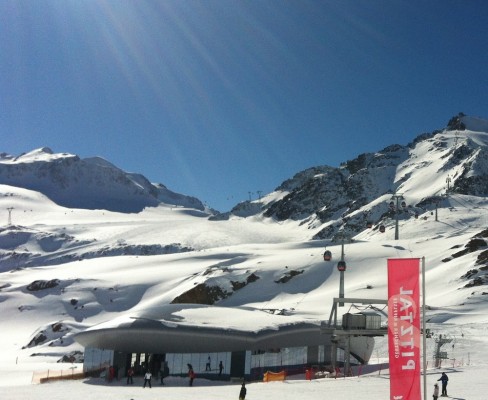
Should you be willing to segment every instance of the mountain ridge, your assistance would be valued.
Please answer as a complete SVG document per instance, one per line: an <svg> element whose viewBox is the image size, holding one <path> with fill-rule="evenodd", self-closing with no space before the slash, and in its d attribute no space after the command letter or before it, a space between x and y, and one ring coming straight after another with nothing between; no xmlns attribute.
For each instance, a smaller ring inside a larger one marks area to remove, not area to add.
<svg viewBox="0 0 488 400"><path fill-rule="evenodd" d="M13 211L9 223L0 227L0 296L5 324L24 327L11 339L10 330L0 333L1 351L26 359L33 356L67 358L80 349L73 341L73 334L116 317L133 318L148 309L155 311L165 304L194 302L225 307L245 307L264 312L279 310L283 322L297 320L324 320L332 298L337 295L338 274L335 265L345 242L347 266L346 293L355 297L386 298L384 263L385 258L407 258L428 256L429 320L437 322L471 321L470 310L486 302L488 278L486 220L488 205L485 190L487 133L446 129L432 134L422 134L408 146L392 145L376 153L366 153L344 163L338 168L323 166L302 171L260 200L238 205L232 213L218 214L166 201L144 207L139 213L63 207L41 192L0 183L0 209ZM42 178L57 177L45 164L60 166L81 165L76 156L54 154L42 149L23 155L24 160L35 160L34 178L41 171L49 171ZM138 175L125 174L122 181L133 187L144 186L147 182ZM15 157L2 154L0 165L15 164L18 171L33 165L15 163ZM392 194L404 195L405 206L391 208ZM109 162L96 158L86 163L114 171ZM322 255L324 246L333 252L333 261L325 261ZM399 240L393 240L396 218L401 233Z"/></svg>
<svg viewBox="0 0 488 400"><path fill-rule="evenodd" d="M101 157L93 157L82 159L78 156L66 153L54 154L50 148L45 147L14 157L2 152L0 156L0 183L29 189L43 193L59 205L69 208L102 209L112 211L132 213L141 211L146 207L156 207L161 201L178 206L186 206L201 210L206 208L201 201L193 197L179 194L171 191L161 184L152 184L143 175L125 172Z"/></svg>
<svg viewBox="0 0 488 400"><path fill-rule="evenodd" d="M257 200L239 203L228 212L220 213L207 208L198 198L173 192L161 183L152 183L141 174L125 172L108 161L100 157L81 158L70 153L55 153L47 146L16 156L0 153L0 184L7 184L41 192L58 204L70 208L101 209L120 212L140 212L146 207L155 207L162 203L193 208L217 215L214 220L223 220L232 215L245 217L262 213L269 218L302 220L309 218L323 222L341 210L347 216L360 206L366 206L367 202L388 192L393 193L401 189L402 183L411 179L407 174L397 179L393 169L403 163L423 143L430 142L433 147L444 148L452 145L452 153L443 155L452 165L447 162L442 166L446 169L456 167L456 160L472 157L464 163L462 172L453 173L451 190L465 194L488 193L488 183L484 184L488 169L485 160L487 142L488 121L477 117L471 117L461 113L450 119L445 129L419 135L407 145L392 144L377 152L360 154L356 158L344 162L337 168L325 165L312 167L299 172L283 182L272 192ZM341 197L348 199L341 204L333 204L330 197ZM480 155L474 154L474 149L479 149ZM387 176L379 176L380 172L390 174ZM300 207L298 203L307 203Z"/></svg>
<svg viewBox="0 0 488 400"><path fill-rule="evenodd" d="M414 185L425 186L421 199L417 196L410 199L410 206L414 208L445 192L479 195L488 195L488 121L460 115L459 120L465 128L462 132L451 128L420 135L407 145L391 145L376 153L364 153L353 159L343 163L337 168L327 166L313 167L298 173L278 187L272 201L267 202L265 195L261 201L243 202L232 209L231 214L248 216L250 209L258 210L268 217L283 221L288 219L299 220L314 227L332 220L335 227L329 225L313 237L322 239L334 236L338 231L346 229L351 234L358 233L366 224L367 220L380 225L387 209L386 205L376 206L377 199L397 193L402 193L406 198ZM437 163L434 181L417 173L419 169L425 168L435 161ZM472 126L485 131L471 131L466 128Z"/></svg>

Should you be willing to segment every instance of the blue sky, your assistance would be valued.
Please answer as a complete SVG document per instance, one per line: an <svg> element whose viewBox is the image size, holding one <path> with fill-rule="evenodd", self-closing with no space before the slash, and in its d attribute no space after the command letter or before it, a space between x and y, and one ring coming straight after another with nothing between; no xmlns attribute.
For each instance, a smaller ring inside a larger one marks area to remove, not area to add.
<svg viewBox="0 0 488 400"><path fill-rule="evenodd" d="M62 0L1 0L0 5L0 151L15 155L48 145L54 152L70 152L82 157L101 156L126 171L142 173L153 182L163 183L171 190L197 197L223 212L239 202L274 190L282 181L307 168L320 165L335 166L364 152L374 152L394 143L407 144L419 134L445 127L448 120L459 112L488 119L488 3L484 1L347 0L327 1L287 0L134 0L130 1Z"/></svg>

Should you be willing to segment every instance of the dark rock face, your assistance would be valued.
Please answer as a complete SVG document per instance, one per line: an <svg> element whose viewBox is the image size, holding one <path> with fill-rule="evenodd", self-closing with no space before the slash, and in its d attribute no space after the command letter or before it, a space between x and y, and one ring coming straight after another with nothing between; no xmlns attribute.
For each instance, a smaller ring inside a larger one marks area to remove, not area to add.
<svg viewBox="0 0 488 400"><path fill-rule="evenodd" d="M51 279L53 280L37 280L28 285L26 289L29 291L38 291L53 288L59 285L60 284L60 280L56 279Z"/></svg>
<svg viewBox="0 0 488 400"><path fill-rule="evenodd" d="M358 210L386 193L391 193L394 188L393 182L398 165L408 158L409 150L408 146L392 145L377 153L365 153L352 160L345 162L338 168L324 166L311 168L295 175L293 179L284 182L277 190L289 191L282 199L268 205L264 215L281 221L289 219L302 221L312 226L336 220L336 224L325 227L319 232L315 234L314 239L333 238L340 226L347 222L347 229L353 233L364 229L367 220L371 216L360 214L352 215ZM374 211L374 214L379 216L380 212Z"/></svg>
<svg viewBox="0 0 488 400"><path fill-rule="evenodd" d="M63 355L63 357L56 362L61 363L75 363L75 362L79 363L83 363L84 359L84 354L80 351L74 351L70 353Z"/></svg>
<svg viewBox="0 0 488 400"><path fill-rule="evenodd" d="M466 116L465 115L465 114L461 112L456 116L452 117L448 122L447 127L450 130L458 130L462 131L466 129L465 125L462 121L462 117Z"/></svg>
<svg viewBox="0 0 488 400"><path fill-rule="evenodd" d="M304 270L297 271L295 270L290 270L280 278L274 282L279 283L286 283L292 279L294 277L298 275L303 274Z"/></svg>
<svg viewBox="0 0 488 400"><path fill-rule="evenodd" d="M487 269L488 267L488 250L483 250L478 256L476 263L478 265L484 265Z"/></svg>
<svg viewBox="0 0 488 400"><path fill-rule="evenodd" d="M231 295L233 293L225 291L218 286L208 286L203 283L198 285L186 292L175 298L170 304L205 304L210 305L214 304L220 300L225 298Z"/></svg>
<svg viewBox="0 0 488 400"><path fill-rule="evenodd" d="M46 326L35 334L27 345L22 348L30 348L46 344L50 346L54 346L56 344L64 344L65 335L70 332L70 328L62 322L57 322L50 325Z"/></svg>
<svg viewBox="0 0 488 400"><path fill-rule="evenodd" d="M244 281L240 280L233 280L229 277L228 282L232 290L227 290L217 285L214 285L210 283L200 283L193 288L185 292L173 299L172 304L203 304L212 305L222 300L231 296L236 291L240 290L249 284L255 282L260 278L255 273L251 273Z"/></svg>
<svg viewBox="0 0 488 400"><path fill-rule="evenodd" d="M488 284L488 249L486 249L488 246L488 229L485 229L470 239L463 249L442 260L442 262L448 262L456 258L459 258L469 254L479 252L475 265L481 267L471 269L459 277L462 281L470 281L463 286L467 288L476 286L480 286ZM463 246L458 245L453 248L459 248Z"/></svg>
<svg viewBox="0 0 488 400"><path fill-rule="evenodd" d="M45 332L42 332L37 335L30 341L26 347L28 348L36 346L43 343L47 340L47 336L43 333Z"/></svg>

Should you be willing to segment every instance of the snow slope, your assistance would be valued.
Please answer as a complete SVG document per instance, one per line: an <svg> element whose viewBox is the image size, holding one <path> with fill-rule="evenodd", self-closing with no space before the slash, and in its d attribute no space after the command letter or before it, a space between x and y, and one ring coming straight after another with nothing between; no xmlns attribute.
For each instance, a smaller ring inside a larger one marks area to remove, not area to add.
<svg viewBox="0 0 488 400"><path fill-rule="evenodd" d="M387 298L386 259L402 257L426 257L426 297L428 327L435 334L427 342L429 389L438 375L432 364L435 341L441 334L453 339L445 366L452 377L451 386L457 399L485 399L482 372L487 365L488 296L487 283L488 199L483 195L469 195L446 191L446 179L485 173L487 133L473 131L446 131L418 142L407 151L397 148L385 158L372 156L376 170L364 171L361 176L386 188L390 176L392 187L402 192L409 206L399 219L400 240L394 240L394 220L388 210L391 193L372 196L362 206L348 211L348 218L342 218L340 209L332 220L321 222L313 216L282 220L265 217L258 204L246 217L229 214L223 220L213 220L204 208L158 201L155 205L130 213L104 209L85 209L59 205L40 191L14 186L14 176L9 184L0 184L0 247L0 301L2 309L0 336L0 396L12 398L62 398L80 399L96 395L112 397L148 399L160 395L184 400L194 395L184 382L174 379L166 387L144 391L115 384L109 386L98 380L30 386L33 370L82 368L77 364L57 363L62 357L83 350L71 339L76 332L116 318L129 318L142 310L161 307L200 284L224 288L228 295L213 300L221 309L218 321L222 326L236 324L231 307L252 308L260 318L240 318L239 323L247 330L258 329L272 319L286 322L328 320L333 298L338 296L339 273L335 267L341 253L341 244L329 237L313 240L326 227L351 234L345 241L345 257L348 267L345 276L346 297ZM250 384L248 399L280 396L284 399L304 396L313 399L328 395L368 399L388 398L388 376L383 373L366 377L307 382L293 381L283 384ZM238 387L199 381L201 398L226 398L237 395ZM302 186L290 182L283 186L286 195L278 191L262 198L277 203ZM209 314L186 311L181 318L195 325L208 323ZM30 162L55 162L44 149L21 156ZM378 340L372 362L384 362L388 354L385 340ZM350 231L347 225L361 220L366 212L376 220L372 230L357 222ZM394 153L401 162L382 167L380 162ZM340 313L355 312L365 306L356 304L339 309ZM334 254L331 262L322 261L324 246ZM12 157L1 154L3 164L15 163ZM248 282L236 291L232 282ZM309 179L319 179L321 174L303 174ZM269 314L274 309L283 310L280 316ZM379 233L379 223L385 225L386 233ZM246 280L252 273L259 278L250 282ZM65 163L74 157L60 157ZM12 222L8 226L8 208Z"/></svg>
<svg viewBox="0 0 488 400"><path fill-rule="evenodd" d="M340 245L322 241L308 240L309 230L294 223L279 224L266 220L234 218L224 222L216 222L197 216L193 210L160 206L137 214L126 214L81 210L69 210L56 206L31 192L10 187L11 196L1 197L1 208L5 209L6 202L16 197L36 208L23 213L17 207L12 214L14 225L49 233L61 232L80 241L80 247L66 250L76 253L96 244L105 248L117 247L120 241L150 244L168 242L176 237L196 250L154 256L126 255L81 259L62 264L25 268L21 265L1 275L2 324L16 329L0 330L3 364L36 362L32 354L43 354L54 360L79 348L70 338L73 333L92 325L125 315L133 315L138 310L169 303L178 295L199 283L217 284L223 287L254 272L261 278L217 303L222 307L246 306L264 310L273 309L287 310L282 321L297 319L328 320L333 297L338 295L338 273L334 264L340 254ZM488 327L486 285L470 286L474 281L465 274L475 268L481 250L454 257L471 239L487 228L488 200L483 198L455 195L446 200L449 205L438 210L439 220L435 221L430 211L400 223L400 241L393 240L394 226L388 225L385 234L367 228L344 246L348 268L345 279L346 297L386 298L386 259L397 257L426 257L428 318L442 334L445 325L449 331L473 326ZM49 282L56 279L61 283L53 289L36 292L27 291L27 286L35 281ZM16 236L16 231L11 227L2 231L0 245L5 248L9 236ZM184 316L194 324L206 324L205 314L189 314ZM42 330L49 339L38 345L29 347L29 343ZM336 258L330 262L323 262L322 255L325 244ZM276 283L291 270L304 272L283 283ZM66 330L56 334L50 330L51 325L61 323ZM259 319L251 319L244 324L251 330L256 329ZM30 237L23 245L35 247L38 240ZM378 347L381 359L386 357L386 350ZM476 352L475 347L465 353L470 353L474 361Z"/></svg>

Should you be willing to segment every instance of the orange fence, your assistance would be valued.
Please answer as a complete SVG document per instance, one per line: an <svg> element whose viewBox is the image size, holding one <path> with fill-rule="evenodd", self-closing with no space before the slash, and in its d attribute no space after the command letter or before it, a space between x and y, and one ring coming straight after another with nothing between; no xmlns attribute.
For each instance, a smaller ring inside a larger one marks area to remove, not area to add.
<svg viewBox="0 0 488 400"><path fill-rule="evenodd" d="M264 373L263 382L278 381L284 381L286 378L286 371L282 370L284 371L278 372L272 372L268 371Z"/></svg>
<svg viewBox="0 0 488 400"><path fill-rule="evenodd" d="M85 374L82 372L77 372L75 373L73 369L68 370L55 370L37 371L33 373L32 379L32 383L36 384L49 382L50 381L66 380L77 379L81 379L85 378Z"/></svg>

